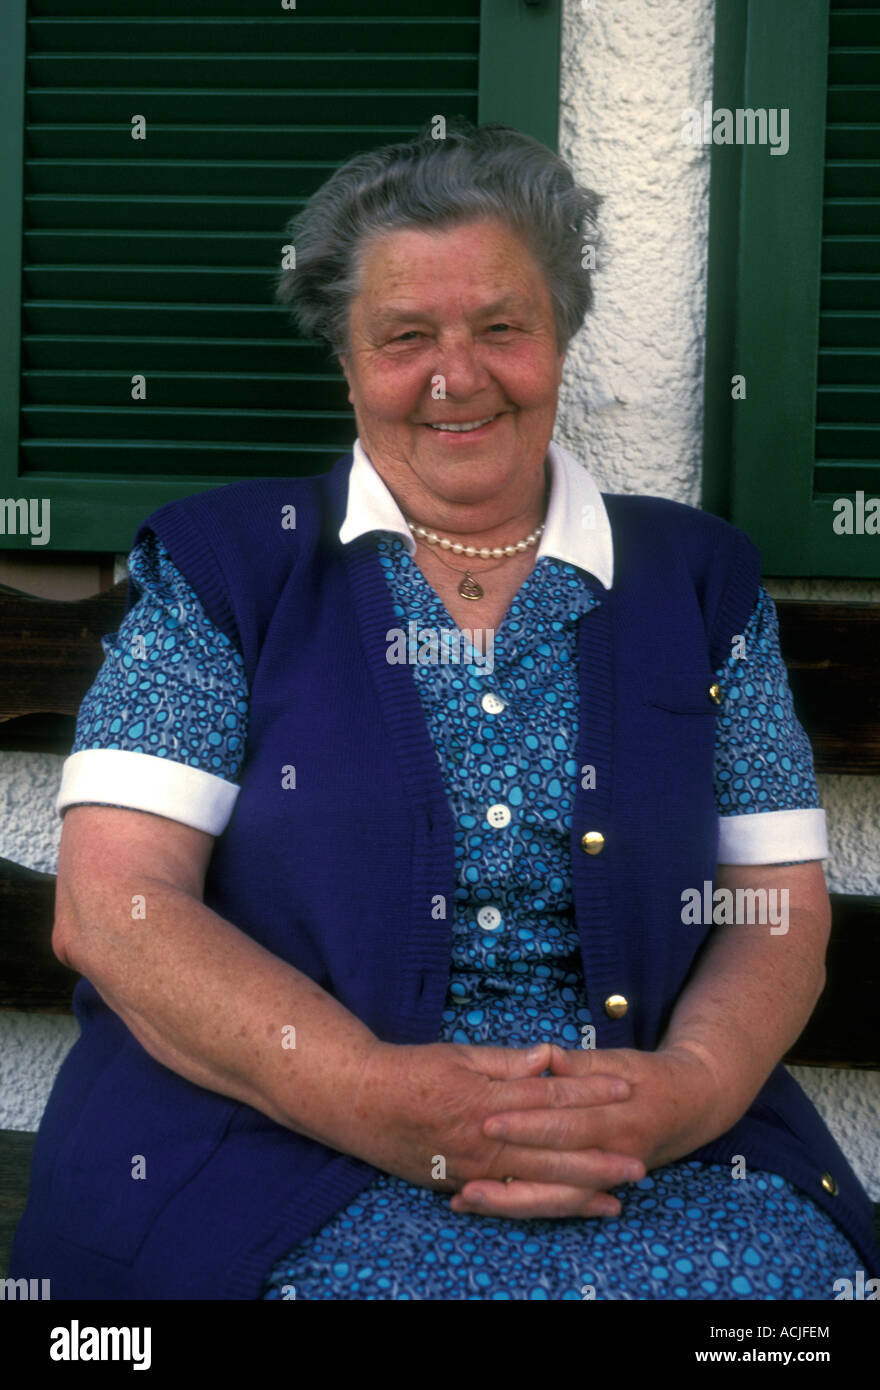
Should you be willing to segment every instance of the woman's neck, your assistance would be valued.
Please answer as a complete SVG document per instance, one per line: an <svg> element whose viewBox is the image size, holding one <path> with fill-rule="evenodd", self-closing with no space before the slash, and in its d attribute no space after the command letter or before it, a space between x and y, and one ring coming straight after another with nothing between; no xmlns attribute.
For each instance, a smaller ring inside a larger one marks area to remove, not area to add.
<svg viewBox="0 0 880 1390"><path fill-rule="evenodd" d="M435 508L430 498L420 500L409 510L405 498L394 496L408 522L413 522L441 538L470 547L491 549L524 541L545 521L550 492L550 465L545 461L540 483L532 500L520 509L513 509L493 520L480 514L474 516L474 507L467 508L471 516L464 515L466 508L455 507L452 511L448 499L437 499ZM496 514L502 510L496 506ZM448 520L444 525L444 515ZM479 563L479 557L473 557Z"/></svg>

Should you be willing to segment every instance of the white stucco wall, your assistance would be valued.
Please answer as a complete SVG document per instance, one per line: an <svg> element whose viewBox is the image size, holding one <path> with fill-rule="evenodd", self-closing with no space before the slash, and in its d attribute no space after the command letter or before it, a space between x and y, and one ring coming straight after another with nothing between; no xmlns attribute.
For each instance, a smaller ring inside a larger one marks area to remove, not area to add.
<svg viewBox="0 0 880 1390"><path fill-rule="evenodd" d="M560 134L561 150L583 181L604 195L594 311L569 353L555 437L584 460L605 490L657 494L699 506L709 167L709 150L681 143L682 111L711 97L714 0L565 0ZM73 1019L0 1013L0 1128L36 1129L55 1073L77 1033ZM52 809L62 758L8 754L0 758L0 854L43 871L55 871L60 825ZM831 857L826 866L829 887L840 892L880 894L880 778L822 777L820 789L829 818ZM874 1199L880 1199L880 1074L797 1068L793 1072L815 1102ZM774 581L767 584L774 596L880 599L880 582Z"/></svg>

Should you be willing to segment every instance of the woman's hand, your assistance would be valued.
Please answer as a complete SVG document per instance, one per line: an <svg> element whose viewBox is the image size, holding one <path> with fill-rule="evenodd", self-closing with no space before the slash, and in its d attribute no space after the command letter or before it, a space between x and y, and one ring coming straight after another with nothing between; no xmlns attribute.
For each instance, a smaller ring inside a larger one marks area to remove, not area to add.
<svg viewBox="0 0 880 1390"><path fill-rule="evenodd" d="M624 1151L613 1152L611 1145L580 1144L578 1133L569 1144L558 1126L549 1125L547 1143L537 1138L538 1128L554 1116L563 1086L570 1095L576 1087L579 1113L596 1115L601 1133L629 1134L627 1126L613 1124L609 1114L628 1102L632 1089L627 1081L609 1075L594 1064L589 1072L572 1081L539 1075L552 1064L550 1044L539 1044L531 1061L527 1049L449 1044L396 1045L377 1043L366 1055L345 1149L381 1169L428 1189L456 1193L475 1179L496 1179L487 1186L504 1192L527 1189L576 1192L579 1215L617 1215L621 1205L606 1189L644 1176L644 1165ZM501 1113L537 1118L525 1141L490 1136L485 1130L489 1117ZM506 1188L503 1178L514 1173L519 1181ZM468 1204L453 1209L485 1210Z"/></svg>
<svg viewBox="0 0 880 1390"><path fill-rule="evenodd" d="M522 1218L592 1215L589 1204L595 1200L595 1186L584 1190L578 1182L535 1182L533 1174L513 1161L512 1154L529 1150L594 1153L601 1151L629 1154L641 1161L646 1171L678 1159L724 1130L717 1128L718 1089L711 1067L703 1057L681 1045L649 1053L632 1049L566 1050L553 1046L550 1065L552 1076L547 1105L498 1112L482 1124L485 1137L507 1142L508 1171L516 1179L512 1184L486 1180L491 1173L468 1183L452 1201L453 1211ZM610 1073L627 1080L631 1087L630 1097L616 1104L595 1104L589 1082Z"/></svg>

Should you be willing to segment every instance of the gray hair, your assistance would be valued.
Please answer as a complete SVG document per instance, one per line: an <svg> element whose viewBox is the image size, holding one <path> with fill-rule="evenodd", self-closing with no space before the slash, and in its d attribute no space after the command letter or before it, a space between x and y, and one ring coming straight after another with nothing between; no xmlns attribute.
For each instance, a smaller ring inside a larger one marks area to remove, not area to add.
<svg viewBox="0 0 880 1390"><path fill-rule="evenodd" d="M449 121L444 138L435 138L429 122L414 139L357 154L332 174L288 224L285 236L295 249L295 268L282 270L276 280L275 299L292 308L292 319L307 337L323 340L337 357L349 351L349 309L359 290L362 254L371 236L404 228L447 227L486 217L496 218L522 238L543 270L553 304L558 349L561 353L582 324L593 300L591 272L581 260L586 248L598 246L596 219L601 196L577 184L567 163L539 141L509 125L495 122L478 127L461 118Z"/></svg>

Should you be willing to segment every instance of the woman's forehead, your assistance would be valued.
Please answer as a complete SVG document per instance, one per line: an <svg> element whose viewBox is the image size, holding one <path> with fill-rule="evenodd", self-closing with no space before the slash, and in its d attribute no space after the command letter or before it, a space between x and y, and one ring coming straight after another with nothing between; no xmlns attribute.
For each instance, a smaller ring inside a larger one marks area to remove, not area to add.
<svg viewBox="0 0 880 1390"><path fill-rule="evenodd" d="M390 319L410 311L426 299L438 303L465 298L475 306L510 310L540 295L544 276L530 250L514 232L499 223L481 223L439 229L405 228L380 234L363 251L358 297L377 314Z"/></svg>

